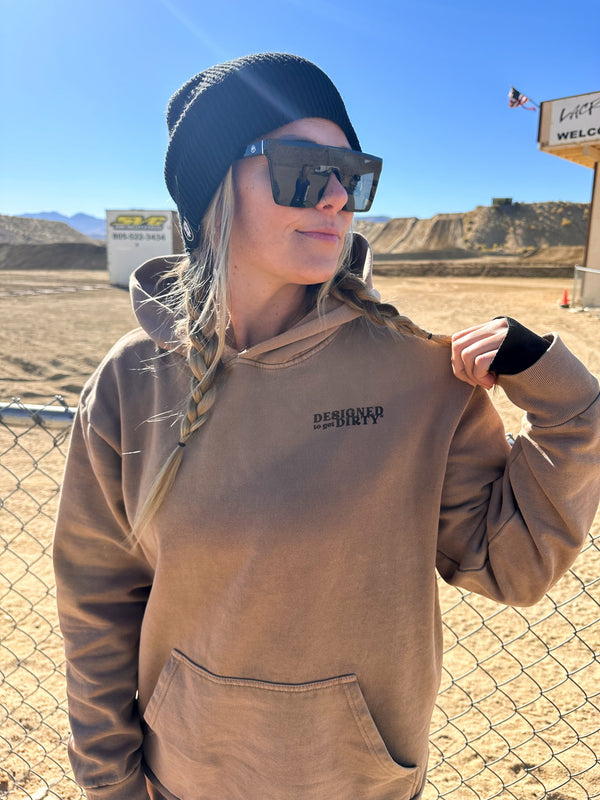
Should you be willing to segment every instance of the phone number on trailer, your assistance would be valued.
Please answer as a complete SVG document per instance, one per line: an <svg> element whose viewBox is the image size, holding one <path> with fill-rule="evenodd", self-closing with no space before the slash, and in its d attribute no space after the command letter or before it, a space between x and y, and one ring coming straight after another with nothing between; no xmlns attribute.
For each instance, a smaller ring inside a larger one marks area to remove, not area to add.
<svg viewBox="0 0 600 800"><path fill-rule="evenodd" d="M121 233L117 232L113 232L112 237L115 240L127 240L146 241L150 240L155 241L166 241L166 235L157 233L145 233L123 232Z"/></svg>

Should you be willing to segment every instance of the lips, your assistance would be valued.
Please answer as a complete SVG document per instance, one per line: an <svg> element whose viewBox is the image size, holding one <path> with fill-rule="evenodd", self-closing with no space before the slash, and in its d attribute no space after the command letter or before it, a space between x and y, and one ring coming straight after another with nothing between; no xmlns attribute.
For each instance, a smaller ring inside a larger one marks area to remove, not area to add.
<svg viewBox="0 0 600 800"><path fill-rule="evenodd" d="M340 235L336 229L326 228L321 229L305 230L299 230L298 233L309 238L320 241L331 243L339 243Z"/></svg>

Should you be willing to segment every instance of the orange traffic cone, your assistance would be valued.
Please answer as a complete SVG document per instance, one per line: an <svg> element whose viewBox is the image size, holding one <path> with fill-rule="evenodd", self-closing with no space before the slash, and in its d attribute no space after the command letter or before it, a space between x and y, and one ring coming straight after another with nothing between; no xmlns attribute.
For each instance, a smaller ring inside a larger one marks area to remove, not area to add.
<svg viewBox="0 0 600 800"><path fill-rule="evenodd" d="M560 305L561 308L569 308L570 305L568 297L568 293L566 289L563 292L562 299L559 305Z"/></svg>

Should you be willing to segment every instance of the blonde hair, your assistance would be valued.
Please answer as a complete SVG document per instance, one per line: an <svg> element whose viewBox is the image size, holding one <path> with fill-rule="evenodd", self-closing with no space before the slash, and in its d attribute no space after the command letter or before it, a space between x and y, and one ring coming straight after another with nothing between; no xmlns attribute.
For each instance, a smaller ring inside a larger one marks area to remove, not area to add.
<svg viewBox="0 0 600 800"><path fill-rule="evenodd" d="M216 397L216 379L220 371L228 322L227 301L227 290L229 247L234 205L232 171L231 167L215 193L203 219L201 245L192 255L183 259L164 279L174 278L167 300L178 322L175 328L176 338L185 346L187 362L191 372L191 388L185 412L181 420L179 440L156 477L139 511L131 533L132 540L138 542L149 521L153 518L173 484L183 456L183 451L188 440L206 421Z"/></svg>
<svg viewBox="0 0 600 800"><path fill-rule="evenodd" d="M231 167L211 201L202 223L202 243L192 256L184 258L165 278L175 278L168 295L168 301L178 322L175 329L177 337L184 345L191 374L191 390L181 422L179 440L158 474L141 507L131 533L133 542L139 542L145 528L158 510L172 486L181 463L185 446L190 438L206 421L215 401L217 380L221 371L228 322L227 289L230 238L234 209L234 197L232 171ZM353 234L350 230L345 239L336 273L319 287L307 287L308 294L312 296L313 307L322 308L328 296L344 303L377 325L446 344L450 341L448 336L436 336L420 328L399 313L393 305L380 302L362 279L351 270Z"/></svg>
<svg viewBox="0 0 600 800"><path fill-rule="evenodd" d="M347 260L330 279L321 286L318 297L318 304L323 304L326 298L330 297L345 304L379 326L385 327L394 332L403 332L424 339L428 339L440 344L450 345L451 339L446 335L434 334L419 327L407 317L400 314L393 304L380 301L377 294L367 287L366 282L351 270Z"/></svg>

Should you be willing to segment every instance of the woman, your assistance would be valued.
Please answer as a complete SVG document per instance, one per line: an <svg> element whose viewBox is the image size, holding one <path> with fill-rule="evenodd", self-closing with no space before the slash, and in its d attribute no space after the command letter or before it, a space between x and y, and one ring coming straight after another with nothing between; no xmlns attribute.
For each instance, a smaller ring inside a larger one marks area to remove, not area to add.
<svg viewBox="0 0 600 800"><path fill-rule="evenodd" d="M380 300L371 285L371 260L365 241L349 233L353 211L369 210L381 163L363 152L338 92L317 66L295 56L263 53L216 66L193 78L174 95L168 110L167 184L179 211L189 257L160 259L143 264L132 280L133 302L141 327L116 344L84 389L74 429L64 481L55 545L58 602L66 650L74 771L91 800L393 800L419 798L425 782L430 719L440 679L442 641L435 569L449 582L506 603L533 604L574 561L597 508L600 478L598 383L553 334L543 339L504 317L461 332L449 340L427 334ZM498 382L529 417L510 452L499 419L484 390ZM296 180L304 169L308 182L302 209L293 205Z"/></svg>

